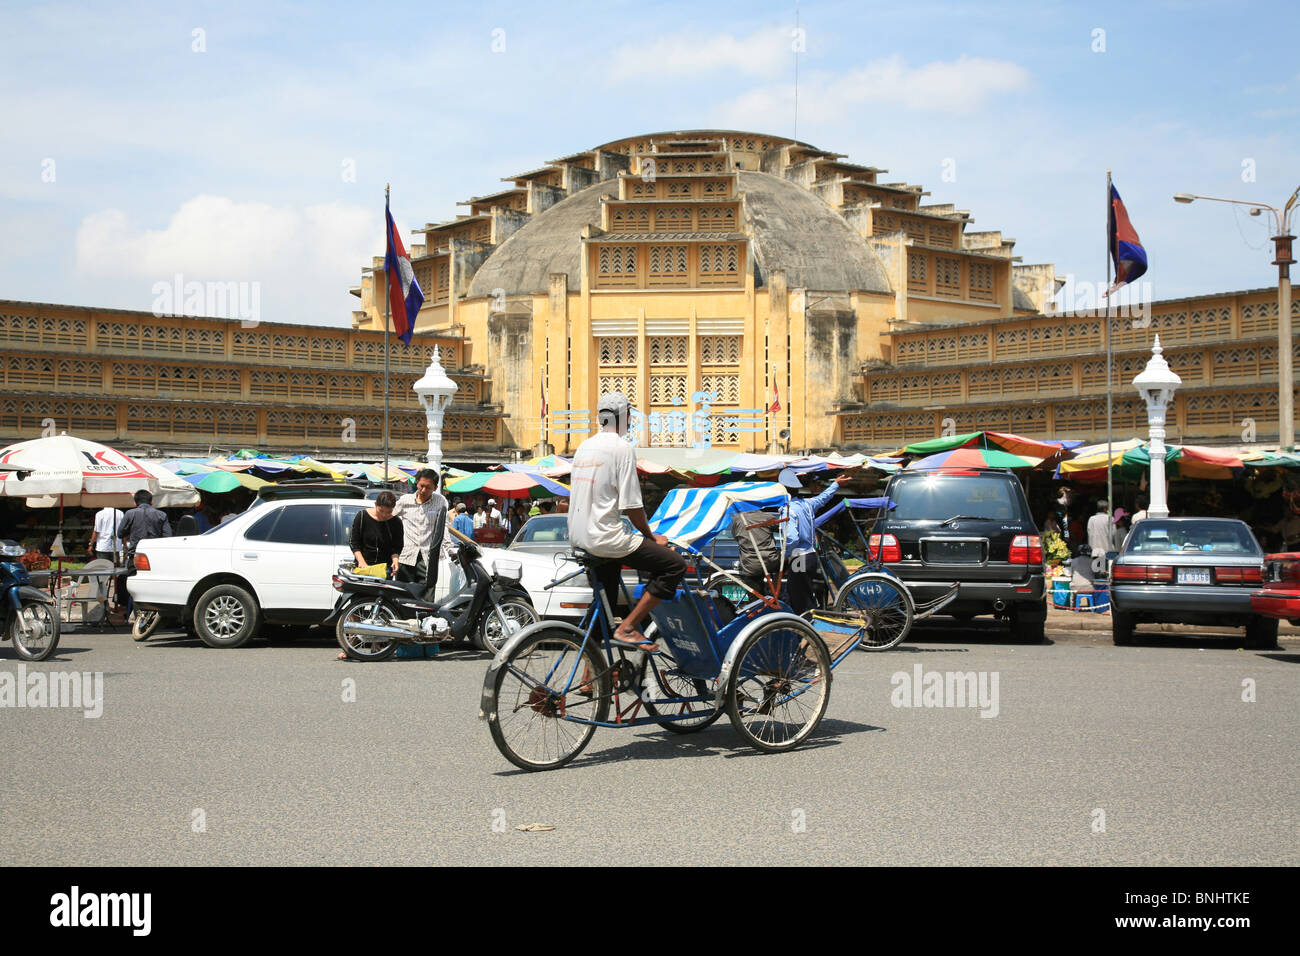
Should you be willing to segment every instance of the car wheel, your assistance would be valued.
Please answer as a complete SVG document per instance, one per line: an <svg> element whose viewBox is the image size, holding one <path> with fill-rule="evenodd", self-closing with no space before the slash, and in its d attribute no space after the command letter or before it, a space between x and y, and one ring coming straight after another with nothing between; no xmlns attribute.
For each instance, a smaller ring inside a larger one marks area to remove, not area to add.
<svg viewBox="0 0 1300 956"><path fill-rule="evenodd" d="M1279 621L1275 619L1257 617L1249 622L1246 627L1246 647L1253 649L1275 649L1278 645L1277 637Z"/></svg>
<svg viewBox="0 0 1300 956"><path fill-rule="evenodd" d="M196 629L201 640L211 648L235 648L243 646L257 634L261 625L261 611L254 597L242 587L227 584L214 587L205 592L196 604L194 617Z"/></svg>
<svg viewBox="0 0 1300 956"><path fill-rule="evenodd" d="M1116 610L1112 603L1112 635L1114 646L1126 646L1132 644L1135 626L1135 620L1133 615Z"/></svg>

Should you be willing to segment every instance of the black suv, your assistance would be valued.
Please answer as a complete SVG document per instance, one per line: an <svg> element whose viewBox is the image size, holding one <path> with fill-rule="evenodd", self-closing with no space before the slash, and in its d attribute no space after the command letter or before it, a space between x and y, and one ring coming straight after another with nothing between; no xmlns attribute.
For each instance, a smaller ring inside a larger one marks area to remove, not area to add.
<svg viewBox="0 0 1300 956"><path fill-rule="evenodd" d="M962 621L987 613L1009 620L1015 639L1035 643L1043 641L1046 616L1044 563L1041 540L1019 481L1008 470L904 471L892 476L884 493L897 504L876 526L870 542L871 548L909 587L918 606L938 598L954 582L961 584L957 597L943 611Z"/></svg>

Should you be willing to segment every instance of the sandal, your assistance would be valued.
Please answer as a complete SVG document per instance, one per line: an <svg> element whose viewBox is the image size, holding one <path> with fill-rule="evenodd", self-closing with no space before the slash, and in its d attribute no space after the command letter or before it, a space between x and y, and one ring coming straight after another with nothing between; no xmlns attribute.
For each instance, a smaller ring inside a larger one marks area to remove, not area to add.
<svg viewBox="0 0 1300 956"><path fill-rule="evenodd" d="M630 630L626 632L628 638L620 638L616 630L611 637L611 645L619 647L641 651L650 654L660 654L661 650L656 642L648 639L638 631Z"/></svg>

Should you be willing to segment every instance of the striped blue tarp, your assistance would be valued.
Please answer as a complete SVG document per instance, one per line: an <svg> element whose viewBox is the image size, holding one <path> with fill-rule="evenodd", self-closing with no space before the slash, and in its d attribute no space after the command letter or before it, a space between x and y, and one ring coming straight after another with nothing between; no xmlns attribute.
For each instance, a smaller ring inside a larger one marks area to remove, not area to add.
<svg viewBox="0 0 1300 956"><path fill-rule="evenodd" d="M728 525L736 513L770 507L784 506L789 495L784 487L774 482L734 482L705 488L678 488L668 493L649 522L652 531L680 543L689 543L699 549Z"/></svg>

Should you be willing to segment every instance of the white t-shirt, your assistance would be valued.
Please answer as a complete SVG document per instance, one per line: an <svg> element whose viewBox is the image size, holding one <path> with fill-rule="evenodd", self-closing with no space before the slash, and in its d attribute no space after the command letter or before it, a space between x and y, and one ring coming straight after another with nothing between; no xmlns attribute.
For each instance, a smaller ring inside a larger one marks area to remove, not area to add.
<svg viewBox="0 0 1300 956"><path fill-rule="evenodd" d="M1088 543L1093 552L1093 557L1103 556L1112 549L1113 539L1113 525L1110 517L1105 512L1098 512L1089 518L1086 529Z"/></svg>
<svg viewBox="0 0 1300 956"><path fill-rule="evenodd" d="M94 521L94 530L97 534L95 547L97 551L110 552L121 550L122 546L116 532L121 526L124 516L120 510L110 507L105 507L96 514Z"/></svg>
<svg viewBox="0 0 1300 956"><path fill-rule="evenodd" d="M635 449L614 432L601 432L582 442L572 462L570 505L568 516L569 537L573 544L599 557L620 558L632 553L642 542L642 536L628 531L622 520L621 511L644 507L637 474Z"/></svg>

